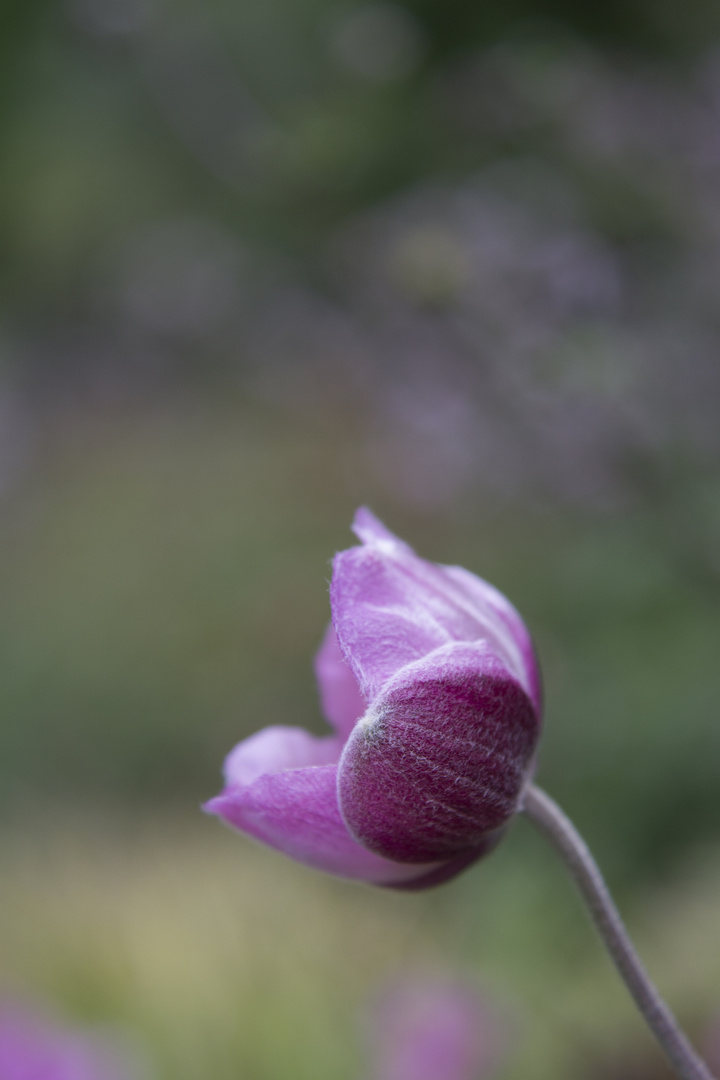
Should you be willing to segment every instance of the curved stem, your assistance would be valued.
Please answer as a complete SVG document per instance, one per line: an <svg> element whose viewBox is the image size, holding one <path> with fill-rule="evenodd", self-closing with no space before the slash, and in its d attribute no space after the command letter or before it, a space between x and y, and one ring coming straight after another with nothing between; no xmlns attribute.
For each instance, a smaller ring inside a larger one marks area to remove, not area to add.
<svg viewBox="0 0 720 1080"><path fill-rule="evenodd" d="M682 1080L714 1080L713 1075L689 1042L672 1013L654 986L637 954L595 861L581 836L561 809L542 789L531 783L525 790L521 810L547 837L560 855L575 881L613 961L642 1014Z"/></svg>

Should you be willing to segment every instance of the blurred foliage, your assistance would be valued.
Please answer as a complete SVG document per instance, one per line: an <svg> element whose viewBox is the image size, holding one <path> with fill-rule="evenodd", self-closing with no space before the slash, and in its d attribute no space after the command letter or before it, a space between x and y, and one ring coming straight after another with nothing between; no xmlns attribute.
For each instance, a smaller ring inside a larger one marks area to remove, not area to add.
<svg viewBox="0 0 720 1080"><path fill-rule="evenodd" d="M507 845L448 890L410 896L328 879L218 829L209 820L204 828L182 817L148 817L139 829L122 822L75 820L57 828L36 821L21 846L6 837L0 855L0 954L6 986L55 1000L68 1018L130 1030L153 1064L156 1080L193 1080L210 1075L220 1080L277 1080L289 1076L326 1079L367 1075L361 1035L368 1007L399 972L472 974L504 1020L508 1035L498 1078L536 1080L625 1075L666 1079L663 1063L595 940L563 874L542 854L526 826L518 823L513 840L525 858L521 866ZM654 973L674 1000L682 1002L681 1018L701 1041L717 1010L718 899L720 886L717 848L697 852L661 899L642 893L629 921Z"/></svg>

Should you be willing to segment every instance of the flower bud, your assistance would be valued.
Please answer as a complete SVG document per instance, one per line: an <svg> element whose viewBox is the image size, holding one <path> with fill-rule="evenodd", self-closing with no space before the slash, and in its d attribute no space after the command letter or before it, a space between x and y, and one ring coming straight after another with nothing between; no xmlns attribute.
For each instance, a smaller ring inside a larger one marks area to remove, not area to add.
<svg viewBox="0 0 720 1080"><path fill-rule="evenodd" d="M335 556L331 592L332 620L316 662L321 701L336 734L321 739L292 728L272 727L240 743L226 760L226 789L205 807L236 827L306 863L337 874L402 888L419 888L445 881L492 848L515 811L532 770L540 726L540 687L531 639L519 615L499 591L466 570L429 563L386 529L367 509L359 510L353 527L362 544Z"/></svg>

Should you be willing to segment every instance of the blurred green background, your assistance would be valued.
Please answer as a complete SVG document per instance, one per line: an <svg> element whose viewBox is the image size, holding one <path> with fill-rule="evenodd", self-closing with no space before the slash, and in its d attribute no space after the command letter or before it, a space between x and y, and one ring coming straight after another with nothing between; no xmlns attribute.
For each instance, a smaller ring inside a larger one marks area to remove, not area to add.
<svg viewBox="0 0 720 1080"><path fill-rule="evenodd" d="M222 756L242 737L271 722L322 728L310 663L328 617L329 557L349 543L353 508L366 502L426 557L465 565L503 589L524 615L539 645L548 715L538 778L575 818L609 875L648 961L698 1039L720 1007L720 664L720 9L709 1L570 4L560 0L352 3L339 0L67 0L7 0L0 12L0 713L0 973L5 989L51 997L69 1016L123 1027L142 1044L162 1080L364 1076L356 1019L372 990L410 965L470 972L512 1013L519 1035L502 1076L660 1078L665 1075L549 853L521 822L494 857L438 893L408 898L325 880L224 832L197 807L219 787Z"/></svg>

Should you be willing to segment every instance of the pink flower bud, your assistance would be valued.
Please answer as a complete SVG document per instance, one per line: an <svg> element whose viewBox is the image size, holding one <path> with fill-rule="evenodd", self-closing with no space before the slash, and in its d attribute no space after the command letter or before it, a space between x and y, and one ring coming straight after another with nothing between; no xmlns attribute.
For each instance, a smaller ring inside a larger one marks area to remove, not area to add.
<svg viewBox="0 0 720 1080"><path fill-rule="evenodd" d="M205 807L232 825L310 865L340 875L397 887L418 888L446 881L494 846L516 809L532 769L540 727L539 678L530 637L518 613L498 591L466 570L428 563L384 527L367 509L359 510L353 527L362 543L335 556L331 589L332 621L315 663L321 701L336 734L320 739L300 729L273 726L245 740L232 751L225 764L226 789Z"/></svg>

